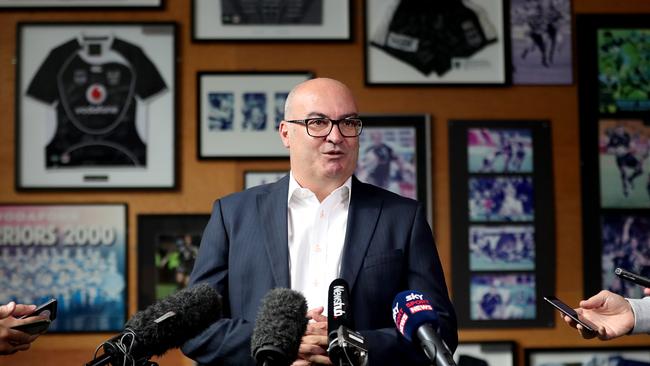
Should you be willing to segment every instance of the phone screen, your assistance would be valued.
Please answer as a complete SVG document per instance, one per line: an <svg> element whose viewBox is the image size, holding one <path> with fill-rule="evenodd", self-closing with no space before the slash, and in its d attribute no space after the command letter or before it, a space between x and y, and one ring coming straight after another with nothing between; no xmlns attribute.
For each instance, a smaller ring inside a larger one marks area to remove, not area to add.
<svg viewBox="0 0 650 366"><path fill-rule="evenodd" d="M560 300L553 296L545 296L544 299L552 305L558 310L568 316L587 330L591 332L595 332L596 326L586 320L580 318L576 311Z"/></svg>
<svg viewBox="0 0 650 366"><path fill-rule="evenodd" d="M41 315L47 315L50 320L55 320L57 313L57 299L50 299L50 300L42 304L35 309L32 313L22 316L21 319Z"/></svg>

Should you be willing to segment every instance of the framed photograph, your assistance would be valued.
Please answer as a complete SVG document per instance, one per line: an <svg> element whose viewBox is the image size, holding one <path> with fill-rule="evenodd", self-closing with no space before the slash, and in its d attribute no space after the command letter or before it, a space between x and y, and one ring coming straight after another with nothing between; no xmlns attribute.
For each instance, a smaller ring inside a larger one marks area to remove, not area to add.
<svg viewBox="0 0 650 366"><path fill-rule="evenodd" d="M138 309L142 310L159 300L187 286L189 279L199 247L204 229L210 219L210 214L139 214L137 218L138 232Z"/></svg>
<svg viewBox="0 0 650 366"><path fill-rule="evenodd" d="M175 188L175 100L176 26L172 23L19 23L17 35L18 56L16 101L17 161L16 185L18 189L61 189Z"/></svg>
<svg viewBox="0 0 650 366"><path fill-rule="evenodd" d="M581 348L528 348L524 350L526 366L562 366L585 365L619 365L642 366L646 365L650 366L650 349L646 347L601 347Z"/></svg>
<svg viewBox="0 0 650 366"><path fill-rule="evenodd" d="M123 204L11 204L0 204L0 303L4 304L10 301L28 304L41 304L54 297L58 302L58 311L56 320L52 322L48 332L117 332L122 330L126 320L128 300L127 245L127 206Z"/></svg>
<svg viewBox="0 0 650 366"><path fill-rule="evenodd" d="M281 2L276 1L218 0L192 0L192 41L351 41L351 0L305 0Z"/></svg>
<svg viewBox="0 0 650 366"><path fill-rule="evenodd" d="M361 181L381 187L403 196L417 200L426 205L430 219L432 218L431 185L431 131L429 115L360 115L363 122L363 130L359 138L359 158L355 174Z"/></svg>
<svg viewBox="0 0 650 366"><path fill-rule="evenodd" d="M0 0L0 8L13 8L17 9L28 8L35 8L54 9L59 8L63 9L76 8L162 8L164 0Z"/></svg>
<svg viewBox="0 0 650 366"><path fill-rule="evenodd" d="M510 25L512 68L512 83L519 85L563 85L572 84L573 80L572 63L572 21L571 0L510 0Z"/></svg>
<svg viewBox="0 0 650 366"><path fill-rule="evenodd" d="M510 39L508 31L505 0L464 0L441 4L434 2L366 0L365 5L365 81L367 85L503 85L510 83L509 65L510 61L509 50Z"/></svg>
<svg viewBox="0 0 650 366"><path fill-rule="evenodd" d="M454 354L454 360L458 366L515 366L516 354L516 344L512 341L491 341L489 342L460 342Z"/></svg>
<svg viewBox="0 0 650 366"><path fill-rule="evenodd" d="M554 263L555 259L554 215L552 182L550 124L542 120L451 120L449 126L450 151L451 166L450 187L467 187L451 190L452 254L454 299L460 328L489 328L553 326L553 309L543 303L543 295L554 293L555 283Z"/></svg>
<svg viewBox="0 0 650 366"><path fill-rule="evenodd" d="M276 182L277 181L289 173L289 171L244 171L244 189L251 188L260 185Z"/></svg>
<svg viewBox="0 0 650 366"><path fill-rule="evenodd" d="M282 144L277 128L284 117L284 104L290 90L296 85L313 77L312 73L306 72L198 72L197 77L199 118L198 123L198 159L213 158L288 158L288 151Z"/></svg>

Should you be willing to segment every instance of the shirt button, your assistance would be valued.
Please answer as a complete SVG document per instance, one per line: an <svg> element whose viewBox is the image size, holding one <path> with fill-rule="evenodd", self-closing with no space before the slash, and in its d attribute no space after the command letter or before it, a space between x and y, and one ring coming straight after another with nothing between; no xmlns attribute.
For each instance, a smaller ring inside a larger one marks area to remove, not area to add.
<svg viewBox="0 0 650 366"><path fill-rule="evenodd" d="M316 252L321 252L321 248L322 249L320 245L321 244L315 244L313 250Z"/></svg>

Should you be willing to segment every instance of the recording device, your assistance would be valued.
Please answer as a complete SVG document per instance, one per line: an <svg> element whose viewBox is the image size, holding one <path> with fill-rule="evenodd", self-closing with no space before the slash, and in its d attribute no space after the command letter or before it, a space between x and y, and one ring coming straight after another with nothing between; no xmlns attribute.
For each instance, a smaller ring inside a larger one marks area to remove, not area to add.
<svg viewBox="0 0 650 366"><path fill-rule="evenodd" d="M32 313L23 316L19 318L22 319L41 315L47 315L51 321L55 320L57 315L57 300L53 298L42 304L37 307ZM45 313L46 310L49 313Z"/></svg>
<svg viewBox="0 0 650 366"><path fill-rule="evenodd" d="M330 359L334 365L341 366L362 366L367 365L368 359L368 350L363 336L352 329L354 322L349 300L349 288L348 284L344 279L338 278L330 283L328 294L328 343L329 341L328 354Z"/></svg>
<svg viewBox="0 0 650 366"><path fill-rule="evenodd" d="M179 347L189 339L197 335L221 317L221 298L216 290L206 283L202 283L177 292L136 313L126 324L122 333L106 341L96 348L94 359L90 361L85 366L99 366L106 365L121 366L128 365L139 366L156 364L148 360L153 356L160 356L170 349ZM103 348L103 354L98 356L99 348Z"/></svg>
<svg viewBox="0 0 650 366"><path fill-rule="evenodd" d="M48 319L41 319L29 323L17 325L10 328L16 330L32 335L42 333L46 331L49 327L52 322Z"/></svg>
<svg viewBox="0 0 650 366"><path fill-rule="evenodd" d="M451 353L437 331L439 327L438 316L433 307L430 300L421 293L413 290L408 290L397 294L393 302L393 319L397 329L410 343L415 339L420 344L430 361L439 366L456 366Z"/></svg>
<svg viewBox="0 0 650 366"><path fill-rule="evenodd" d="M564 314L568 316L577 323L581 325L585 329L590 332L596 332L597 326L596 326L585 319L581 319L575 310L560 300L553 296L544 296L544 300L553 306L559 311Z"/></svg>
<svg viewBox="0 0 650 366"><path fill-rule="evenodd" d="M255 326L251 340L251 353L258 366L289 366L297 357L302 337L305 333L308 321L306 317L307 309L306 300L302 294L293 290L285 288L276 288L268 292L263 299L257 315Z"/></svg>
<svg viewBox="0 0 650 366"><path fill-rule="evenodd" d="M628 271L621 268L616 268L614 272L617 276L621 278L632 282L638 285L645 287L650 288L650 279L634 273Z"/></svg>

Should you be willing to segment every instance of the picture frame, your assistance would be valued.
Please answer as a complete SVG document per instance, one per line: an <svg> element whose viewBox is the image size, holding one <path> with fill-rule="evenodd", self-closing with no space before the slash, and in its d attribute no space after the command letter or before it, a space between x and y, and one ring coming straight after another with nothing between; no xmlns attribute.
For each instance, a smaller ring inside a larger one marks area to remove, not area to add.
<svg viewBox="0 0 650 366"><path fill-rule="evenodd" d="M164 5L164 0L0 0L0 8L17 9L32 9L37 8L43 10L82 8L104 9L119 8L140 9L162 8Z"/></svg>
<svg viewBox="0 0 650 366"><path fill-rule="evenodd" d="M516 352L518 347L514 341L490 341L486 342L459 342L458 346L454 354L454 360L458 366L463 366L481 365L486 366L515 366L517 358Z"/></svg>
<svg viewBox="0 0 650 366"><path fill-rule="evenodd" d="M566 366L580 364L632 364L636 366L650 365L650 350L646 347L641 346L639 347L604 347L555 348L527 348L524 350L526 366L538 366L549 365Z"/></svg>
<svg viewBox="0 0 650 366"><path fill-rule="evenodd" d="M259 185L271 183L275 182L283 177L289 173L289 171L275 170L248 170L244 172L244 184L243 189L251 188Z"/></svg>
<svg viewBox="0 0 650 366"><path fill-rule="evenodd" d="M366 0L365 5L364 30L365 84L369 86L406 85L439 86L466 85L504 86L510 84L510 41L507 9L507 0L464 0L444 7L431 2L424 4L415 2L405 3L389 2L378 0ZM424 18L430 18L428 24L437 24L437 29L412 26L421 22Z"/></svg>
<svg viewBox="0 0 650 366"><path fill-rule="evenodd" d="M559 0L551 2L540 1L510 0L510 27L512 67L512 84L517 85L573 85L572 8L572 0Z"/></svg>
<svg viewBox="0 0 650 366"><path fill-rule="evenodd" d="M196 257L203 232L210 218L210 214L138 214L137 218L138 232L138 309L142 310L159 300L185 287L189 278Z"/></svg>
<svg viewBox="0 0 650 366"><path fill-rule="evenodd" d="M16 127L16 186L18 190L43 189L114 189L118 188L149 189L172 189L176 187L176 107L176 23L19 23L17 34Z"/></svg>
<svg viewBox="0 0 650 366"><path fill-rule="evenodd" d="M58 302L57 318L51 323L48 332L75 333L115 332L122 330L127 317L128 297L127 205L123 203L91 203L85 204L39 203L28 204L2 203L0 207L0 225L3 231L0 249L0 302L4 304L10 301L28 304L41 304L54 297Z"/></svg>
<svg viewBox="0 0 650 366"><path fill-rule="evenodd" d="M455 141L449 146L451 187L466 187L451 190L451 197L453 290L459 328L472 328L551 327L554 321L553 309L544 303L543 296L555 293L555 237L550 122L543 120L449 120L449 141Z"/></svg>
<svg viewBox="0 0 650 366"><path fill-rule="evenodd" d="M233 72L203 71L197 73L198 132L197 153L199 159L224 158L288 158L288 150L283 146L279 136L277 126L284 116L284 102L288 94L295 85L312 78L313 74L307 71L283 72Z"/></svg>
<svg viewBox="0 0 650 366"><path fill-rule="evenodd" d="M638 91L637 75L647 75L638 64L619 66L618 61L633 53L642 59L648 55L647 50L650 45L650 29L642 14L618 14L614 16L579 14L577 18L577 42L581 65L578 71L583 220L583 239L588 245L583 245L584 259L584 297L588 298L604 289L629 297L642 297L641 289L619 280L612 271L617 267L646 276L650 276L650 266L639 260L650 252L650 244L647 240L648 220L650 216L650 193L647 188L647 177L650 170L650 162L643 153L646 139L650 136L650 120L647 115L650 110L650 97Z"/></svg>
<svg viewBox="0 0 650 366"><path fill-rule="evenodd" d="M237 0L192 0L192 40L196 42L207 41L297 41L352 41L352 6L350 0L317 0L298 2L289 5L283 4L289 8L277 9L268 4L243 3Z"/></svg>

